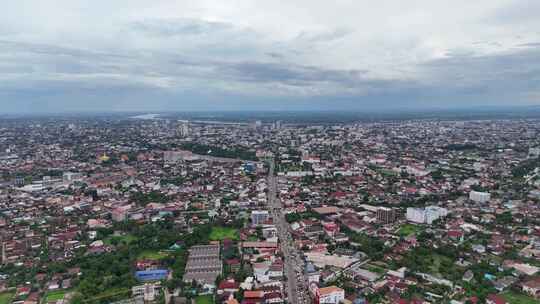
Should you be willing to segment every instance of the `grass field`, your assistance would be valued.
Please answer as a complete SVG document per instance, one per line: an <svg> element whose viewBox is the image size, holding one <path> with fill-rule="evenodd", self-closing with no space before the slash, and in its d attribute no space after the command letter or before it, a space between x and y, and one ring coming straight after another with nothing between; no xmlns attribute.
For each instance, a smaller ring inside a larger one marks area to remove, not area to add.
<svg viewBox="0 0 540 304"><path fill-rule="evenodd" d="M118 244L122 243L127 244L128 244L137 240L137 237L134 236L129 234L125 234L127 235L119 236L114 236L112 235L104 239L104 243L108 245L111 245L116 242Z"/></svg>
<svg viewBox="0 0 540 304"><path fill-rule="evenodd" d="M247 240L247 241L251 241L255 242L259 240L257 237L258 236L254 236L252 235L248 237Z"/></svg>
<svg viewBox="0 0 540 304"><path fill-rule="evenodd" d="M206 295L204 296L199 296L195 298L195 300L196 304L213 304L214 302L213 297L210 295Z"/></svg>
<svg viewBox="0 0 540 304"><path fill-rule="evenodd" d="M169 254L158 251L147 250L142 252L141 252L138 257L138 259L146 259L159 260L164 258L168 256L168 255Z"/></svg>
<svg viewBox="0 0 540 304"><path fill-rule="evenodd" d="M109 303L123 299L129 298L128 297L131 290L132 289L126 288L110 288L101 293L97 294L90 298L84 300L86 301L99 303L97 302L105 303Z"/></svg>
<svg viewBox="0 0 540 304"><path fill-rule="evenodd" d="M12 292L3 292L5 293L0 293L0 304L10 304L12 299L14 295L14 293Z"/></svg>
<svg viewBox="0 0 540 304"><path fill-rule="evenodd" d="M213 227L210 236L210 240L216 241L220 241L225 239L238 240L239 237L237 229L225 227Z"/></svg>
<svg viewBox="0 0 540 304"><path fill-rule="evenodd" d="M531 297L521 294L514 292L506 292L501 295L508 301L509 304L536 304L539 302L538 301Z"/></svg>
<svg viewBox="0 0 540 304"><path fill-rule="evenodd" d="M398 232L401 236L405 237L409 236L413 234L417 234L419 232L421 228L415 225L409 224L405 224L400 228Z"/></svg>
<svg viewBox="0 0 540 304"><path fill-rule="evenodd" d="M438 254L434 254L432 255L433 259L433 263L434 264L430 265L430 269L431 273L437 276L441 276L441 264L443 260L446 260L446 264L451 263L450 259L447 257Z"/></svg>
<svg viewBox="0 0 540 304"><path fill-rule="evenodd" d="M48 302L52 301L56 301L64 299L66 292L64 291L55 291L47 293L46 300Z"/></svg>
<svg viewBox="0 0 540 304"><path fill-rule="evenodd" d="M385 269L382 268L374 265L369 264L365 266L366 269L372 272L380 274L384 274L386 272Z"/></svg>

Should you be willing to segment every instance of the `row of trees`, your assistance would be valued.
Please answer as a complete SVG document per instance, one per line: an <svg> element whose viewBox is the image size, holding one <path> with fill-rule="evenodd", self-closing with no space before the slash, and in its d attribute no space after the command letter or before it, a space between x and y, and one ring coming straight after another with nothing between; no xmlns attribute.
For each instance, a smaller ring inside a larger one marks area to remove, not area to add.
<svg viewBox="0 0 540 304"><path fill-rule="evenodd" d="M220 147L201 144L195 143L186 143L181 145L181 149L188 150L196 154L207 155L218 157L239 159L246 160L252 160L254 161L258 159L255 152L241 147L232 147L225 149Z"/></svg>
<svg viewBox="0 0 540 304"><path fill-rule="evenodd" d="M135 192L131 195L130 199L138 204L138 205L145 206L150 203L165 203L169 201L170 199L168 196L163 193L159 191L152 191L148 193L139 192Z"/></svg>
<svg viewBox="0 0 540 304"><path fill-rule="evenodd" d="M520 163L519 165L512 169L512 173L514 177L519 178L523 177L528 174L529 174L536 168L540 167L540 157L536 157L538 158L529 159Z"/></svg>
<svg viewBox="0 0 540 304"><path fill-rule="evenodd" d="M291 223L302 220L303 219L313 218L320 219L321 217L321 215L311 210L308 210L308 211L301 213L290 213L286 214L286 221L289 223Z"/></svg>

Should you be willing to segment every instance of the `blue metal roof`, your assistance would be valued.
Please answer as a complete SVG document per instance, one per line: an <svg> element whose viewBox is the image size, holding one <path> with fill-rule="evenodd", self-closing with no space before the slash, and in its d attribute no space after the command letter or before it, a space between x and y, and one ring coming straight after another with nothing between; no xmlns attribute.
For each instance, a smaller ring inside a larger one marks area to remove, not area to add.
<svg viewBox="0 0 540 304"><path fill-rule="evenodd" d="M160 269L156 269L158 270L137 271L135 274L136 279L140 281L154 281L161 280L166 278L168 274L168 270Z"/></svg>

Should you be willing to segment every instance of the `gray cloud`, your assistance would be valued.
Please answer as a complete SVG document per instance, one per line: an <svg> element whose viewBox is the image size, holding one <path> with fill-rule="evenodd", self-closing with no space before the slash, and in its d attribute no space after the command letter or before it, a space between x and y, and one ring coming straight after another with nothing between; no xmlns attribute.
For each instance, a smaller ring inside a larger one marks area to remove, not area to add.
<svg viewBox="0 0 540 304"><path fill-rule="evenodd" d="M527 43L519 44L518 47L540 47L540 42L530 42L532 43Z"/></svg>
<svg viewBox="0 0 540 304"><path fill-rule="evenodd" d="M214 22L202 20L190 19L148 19L150 20L135 21L130 25L131 29L142 32L149 35L169 36L186 35L204 35L222 31L233 30L234 28L233 24L222 22Z"/></svg>
<svg viewBox="0 0 540 304"><path fill-rule="evenodd" d="M296 37L296 40L309 42L313 43L322 42L328 42L346 37L348 35L354 33L354 31L350 29L342 28L337 28L332 30L318 33L315 33L303 31Z"/></svg>
<svg viewBox="0 0 540 304"><path fill-rule="evenodd" d="M496 101L508 95L505 90L519 91L531 95L540 90L540 49L527 49L511 53L478 56L468 52L447 52L447 57L423 63L419 68L422 74L427 75L426 79L409 80L405 79L388 79L373 77L369 71L329 69L283 62L272 62L204 60L168 53L140 52L129 55L118 53L95 52L56 46L24 44L3 41L0 46L3 53L7 48L12 52L23 49L29 57L39 56L38 60L16 65L14 69L0 69L0 75L13 75L0 84L4 96L8 95L13 98L31 98L49 96L61 98L62 93L108 98L119 95L123 96L143 90L162 91L165 97L202 88L218 92L225 89L215 83L234 83L240 86L266 88L268 92L276 88L286 88L292 98L295 91L333 98L340 95L366 102L366 98L388 101L393 98L402 102L415 98L419 101L429 99L446 101L450 98L465 100L475 97ZM250 90L236 92L239 96L252 94ZM6 62L0 62L0 68ZM321 88L313 92L314 87Z"/></svg>
<svg viewBox="0 0 540 304"><path fill-rule="evenodd" d="M520 23L524 23L533 22L537 23L539 22L537 14L532 12L540 12L540 2L533 0L516 0L508 3L496 10L493 14L489 15L487 19L496 24Z"/></svg>
<svg viewBox="0 0 540 304"><path fill-rule="evenodd" d="M187 108L214 103L220 107L259 107L282 100L285 107L295 100L304 107L311 101L314 107L332 106L337 103L349 107L406 105L417 106L460 104L518 104L537 103L540 90L540 32L532 30L538 22L535 11L537 2L480 0L474 2L458 0L450 6L432 1L419 1L422 5L400 5L384 0L376 6L363 0L331 4L323 1L300 0L293 5L289 3L239 1L235 7L202 1L179 3L158 0L151 5L144 1L93 2L84 7L75 2L59 0L54 8L23 0L7 4L0 17L0 61L0 100L22 103L32 100L61 105L105 99L97 105L113 104L120 108L129 106L130 99L140 109L149 107L157 99L165 100L155 107ZM27 4L38 5L34 10L27 11ZM144 97L153 101L145 105Z"/></svg>

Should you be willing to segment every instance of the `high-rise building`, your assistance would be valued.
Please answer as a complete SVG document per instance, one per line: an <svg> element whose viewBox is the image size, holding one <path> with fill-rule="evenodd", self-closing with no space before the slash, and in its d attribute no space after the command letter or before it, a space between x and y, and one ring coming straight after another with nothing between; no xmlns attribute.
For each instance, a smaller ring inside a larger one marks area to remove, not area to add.
<svg viewBox="0 0 540 304"><path fill-rule="evenodd" d="M394 209L385 207L381 207L377 209L377 221L385 224L391 223L395 221L397 217L396 212Z"/></svg>
<svg viewBox="0 0 540 304"><path fill-rule="evenodd" d="M469 193L469 199L475 202L482 203L484 203L490 201L491 197L490 193L486 192L474 191L474 190Z"/></svg>
<svg viewBox="0 0 540 304"><path fill-rule="evenodd" d="M448 211L447 209L435 206L429 206L424 209L418 208L407 208L406 217L408 221L418 223L432 224L436 220L440 218L448 215Z"/></svg>
<svg viewBox="0 0 540 304"><path fill-rule="evenodd" d="M120 207L113 210L112 209L111 216L113 221L118 222L124 221L127 220L128 216L128 210L125 208Z"/></svg>
<svg viewBox="0 0 540 304"><path fill-rule="evenodd" d="M529 154L528 152L529 157L533 158L540 157L540 147L533 147L529 148Z"/></svg>
<svg viewBox="0 0 540 304"><path fill-rule="evenodd" d="M260 211L258 210L254 210L256 211L252 211L251 215L252 225L260 225L265 223L269 218L269 212L265 210Z"/></svg>
<svg viewBox="0 0 540 304"><path fill-rule="evenodd" d="M262 121L258 120L257 119L254 123L253 121L253 128L256 129L260 129L262 126Z"/></svg>
<svg viewBox="0 0 540 304"><path fill-rule="evenodd" d="M190 134L190 127L188 122L182 122L178 128L178 134L183 137L188 137Z"/></svg>

